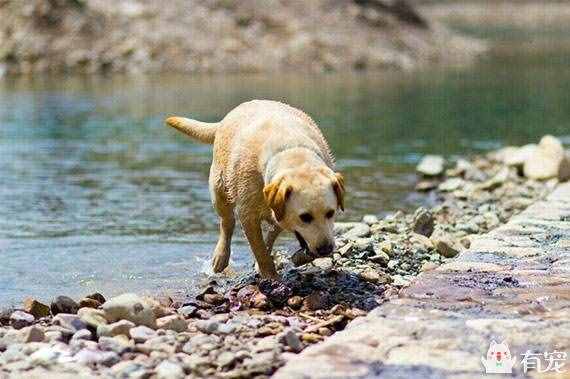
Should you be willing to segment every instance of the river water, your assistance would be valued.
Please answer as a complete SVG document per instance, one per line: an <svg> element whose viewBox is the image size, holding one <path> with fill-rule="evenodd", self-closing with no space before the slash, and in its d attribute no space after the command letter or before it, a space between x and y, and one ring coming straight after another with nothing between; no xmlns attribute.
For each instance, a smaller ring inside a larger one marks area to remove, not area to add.
<svg viewBox="0 0 570 379"><path fill-rule="evenodd" d="M509 54L488 57L474 67L459 69L432 69L420 72L387 72L372 74L182 76L178 75L143 76L7 78L0 82L0 307L15 304L30 295L46 300L57 294L77 296L96 290L108 295L131 290L177 295L192 290L194 284L205 277L217 234L217 222L209 201L207 179L211 155L211 146L200 145L162 124L166 115L182 115L208 121L217 120L239 103L256 97L280 100L302 108L318 122L336 154L339 169L344 173L348 184L347 211L341 219L356 220L366 213L381 215L400 209L409 210L432 199L414 192L414 166L424 153L442 154L451 159L507 145L529 143L549 132L570 143L570 73L567 55L557 52L539 56L525 52L524 56ZM233 267L239 271L253 262L240 230L234 243Z"/></svg>

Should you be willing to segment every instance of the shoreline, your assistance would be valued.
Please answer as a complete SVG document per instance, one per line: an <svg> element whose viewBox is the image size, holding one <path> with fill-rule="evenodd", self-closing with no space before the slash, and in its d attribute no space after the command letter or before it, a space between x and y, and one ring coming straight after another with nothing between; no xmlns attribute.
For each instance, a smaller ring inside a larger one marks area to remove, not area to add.
<svg viewBox="0 0 570 379"><path fill-rule="evenodd" d="M294 268L283 251L275 254L283 280L279 282L259 280L248 272L233 279L213 281L193 299L177 302L164 298L146 298L132 294L106 299L97 293L77 302L64 297L56 299L50 306L29 300L20 311L0 313L0 375L60 373L89 376L158 377L181 377L190 374L200 377L265 377L272 374L290 358L311 345L321 342L386 301L397 297L400 290L407 287L419 273L433 271L470 247L472 236L486 233L505 223L533 203L549 194L558 183L557 175L566 178L570 158L556 139L546 136L539 144L519 148L509 147L467 160L460 159L451 167L440 157L425 157L417 168L423 175L416 186L419 191L434 192L438 204L430 209L420 208L413 214L397 213L383 219L367 214L360 223L338 223L336 227L338 248L332 257L316 259L313 263ZM558 160L557 173L540 171L552 160ZM554 157L546 153L554 147L561 149L561 155ZM539 169L531 164L542 159Z"/></svg>

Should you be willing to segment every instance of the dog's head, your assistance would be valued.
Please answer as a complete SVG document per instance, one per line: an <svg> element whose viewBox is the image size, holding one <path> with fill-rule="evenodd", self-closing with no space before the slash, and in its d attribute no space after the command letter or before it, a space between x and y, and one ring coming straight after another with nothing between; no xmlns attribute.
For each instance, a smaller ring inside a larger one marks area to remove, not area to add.
<svg viewBox="0 0 570 379"><path fill-rule="evenodd" d="M273 212L274 218L283 229L294 232L302 247L308 248L314 254L320 256L330 255L335 248L334 235L334 220L338 209L344 210L344 194L345 190L343 176L327 168L316 170L303 170L299 169L291 170L277 177L270 183L265 186L263 191L266 202Z"/></svg>

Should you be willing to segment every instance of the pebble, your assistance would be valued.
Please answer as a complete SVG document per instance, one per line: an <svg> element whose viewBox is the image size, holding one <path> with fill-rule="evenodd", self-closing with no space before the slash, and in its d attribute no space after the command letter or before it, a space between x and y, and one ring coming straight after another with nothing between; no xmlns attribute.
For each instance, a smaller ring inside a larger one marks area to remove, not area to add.
<svg viewBox="0 0 570 379"><path fill-rule="evenodd" d="M421 160L417 166L416 171L421 174L428 177L437 176L443 174L445 161L443 157L436 155L425 155Z"/></svg>
<svg viewBox="0 0 570 379"><path fill-rule="evenodd" d="M434 230L435 222L434 217L432 213L426 209L420 206L415 212L413 217L412 230L416 233L427 237L431 236Z"/></svg>
<svg viewBox="0 0 570 379"><path fill-rule="evenodd" d="M328 271L332 269L333 267L333 262L332 258L318 258L313 261L313 264L324 271Z"/></svg>
<svg viewBox="0 0 570 379"><path fill-rule="evenodd" d="M111 367L120 361L120 358L118 354L112 351L103 351L84 348L74 355L74 359L79 363L86 365L93 365L100 364L107 367Z"/></svg>
<svg viewBox="0 0 570 379"><path fill-rule="evenodd" d="M118 354L122 354L127 351L131 350L135 346L126 336L122 335L118 335L113 337L107 337L103 336L99 338L98 345L101 350L106 351L112 351Z"/></svg>
<svg viewBox="0 0 570 379"><path fill-rule="evenodd" d="M452 258L458 255L461 251L461 247L456 243L448 236L439 236L436 238L432 239L435 247L439 254L447 258Z"/></svg>
<svg viewBox="0 0 570 379"><path fill-rule="evenodd" d="M102 336L111 337L119 335L127 335L128 337L130 330L136 325L132 322L127 320L121 320L114 323L108 324L99 325L97 328L97 334L100 338Z"/></svg>
<svg viewBox="0 0 570 379"><path fill-rule="evenodd" d="M144 326L137 326L130 329L129 332L130 337L137 343L143 343L152 338L156 337L157 333L152 329L148 327Z"/></svg>
<svg viewBox="0 0 570 379"><path fill-rule="evenodd" d="M82 321L91 327L95 329L103 325L109 324L103 311L91 308L84 307L86 308L80 308L77 314Z"/></svg>
<svg viewBox="0 0 570 379"><path fill-rule="evenodd" d="M186 318L189 318L195 315L198 308L195 306L191 305L187 305L178 309L177 312L181 315Z"/></svg>
<svg viewBox="0 0 570 379"><path fill-rule="evenodd" d="M557 178L562 182L570 177L570 158L566 152L560 140L552 136L547 135L542 138L536 149L532 150L524 164L523 169L524 175L528 178L538 180L546 180L552 178Z"/></svg>
<svg viewBox="0 0 570 379"><path fill-rule="evenodd" d="M178 332L182 332L188 329L188 325L186 321L182 316L178 315L170 315L157 319L156 323L158 328L163 329L172 330Z"/></svg>
<svg viewBox="0 0 570 379"><path fill-rule="evenodd" d="M289 329L284 332L282 337L285 342L292 350L296 352L300 352L303 348L303 345L300 338L299 337L296 333Z"/></svg>
<svg viewBox="0 0 570 379"><path fill-rule="evenodd" d="M20 330L23 337L23 342L25 343L36 342L43 342L45 338L45 335L42 329L36 326L29 326L31 327L26 327Z"/></svg>
<svg viewBox="0 0 570 379"><path fill-rule="evenodd" d="M57 296L52 302L50 306L51 312L54 316L59 313L74 314L78 312L79 306L74 300L69 297L65 296Z"/></svg>
<svg viewBox="0 0 570 379"><path fill-rule="evenodd" d="M219 367L224 367L232 365L236 360L236 355L232 352L228 351L224 351L217 356L216 362Z"/></svg>
<svg viewBox="0 0 570 379"><path fill-rule="evenodd" d="M370 226L364 223L356 223L351 229L343 234L342 237L348 239L353 239L365 237L369 236L371 231L370 230Z"/></svg>
<svg viewBox="0 0 570 379"><path fill-rule="evenodd" d="M370 214L363 216L362 221L364 223L370 226L374 225L375 224L379 221L377 216Z"/></svg>
<svg viewBox="0 0 570 379"><path fill-rule="evenodd" d="M10 316L10 323L13 328L17 329L21 329L32 324L35 320L34 316L28 313L21 311L14 311Z"/></svg>
<svg viewBox="0 0 570 379"><path fill-rule="evenodd" d="M123 319L128 320L137 325L144 325L152 328L156 328L156 317L152 306L149 302L135 294L127 293L122 295L112 298L105 302L102 307L106 318L108 321L113 322Z"/></svg>
<svg viewBox="0 0 570 379"><path fill-rule="evenodd" d="M28 298L24 300L23 306L23 310L28 313L32 315L37 319L44 317L48 317L51 314L49 306L46 305L32 298Z"/></svg>
<svg viewBox="0 0 570 379"><path fill-rule="evenodd" d="M391 279L389 275L382 272L377 271L370 267L368 267L364 269L364 270L360 275L363 279L369 282L374 283L384 284L388 283L392 280Z"/></svg>
<svg viewBox="0 0 570 379"><path fill-rule="evenodd" d="M60 325L60 326L73 332L74 333L79 330L87 328L87 324L83 321L82 321L78 315L74 314L63 313L59 313L54 317L53 321L55 325Z"/></svg>
<svg viewBox="0 0 570 379"><path fill-rule="evenodd" d="M93 338L93 333L88 329L81 329L74 333L71 339L74 340L92 340Z"/></svg>
<svg viewBox="0 0 570 379"><path fill-rule="evenodd" d="M158 365L155 370L157 379L181 379L185 377L184 369L179 365L170 361L165 360Z"/></svg>
<svg viewBox="0 0 570 379"><path fill-rule="evenodd" d="M84 298L79 301L79 307L82 308L86 307L89 308L99 308L101 305L102 304L98 301L94 299L88 298Z"/></svg>

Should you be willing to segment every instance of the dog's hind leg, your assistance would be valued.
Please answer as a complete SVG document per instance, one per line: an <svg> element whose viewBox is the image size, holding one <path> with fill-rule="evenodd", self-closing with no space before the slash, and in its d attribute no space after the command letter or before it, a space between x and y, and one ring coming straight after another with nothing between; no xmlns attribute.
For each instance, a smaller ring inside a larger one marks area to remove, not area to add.
<svg viewBox="0 0 570 379"><path fill-rule="evenodd" d="M214 207L219 216L219 226L220 232L218 241L214 251L212 263L213 271L217 273L221 272L228 266L231 253L231 240L235 226L234 205L229 204L226 197L222 186L219 185L219 176L217 176L213 168L210 175L210 190Z"/></svg>

